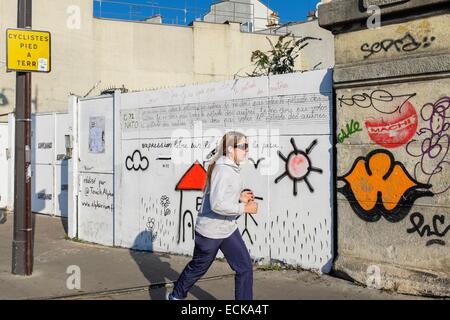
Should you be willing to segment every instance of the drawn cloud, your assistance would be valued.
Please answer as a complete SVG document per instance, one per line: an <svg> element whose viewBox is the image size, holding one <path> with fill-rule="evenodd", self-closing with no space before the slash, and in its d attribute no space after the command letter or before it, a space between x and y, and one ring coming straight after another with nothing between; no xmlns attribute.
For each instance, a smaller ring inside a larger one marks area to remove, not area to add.
<svg viewBox="0 0 450 320"><path fill-rule="evenodd" d="M149 161L147 157L143 156L139 150L136 150L133 154L132 156L128 156L126 159L126 167L128 171L133 171L131 170L137 171L142 170L140 171L145 171L148 169L149 165Z"/></svg>

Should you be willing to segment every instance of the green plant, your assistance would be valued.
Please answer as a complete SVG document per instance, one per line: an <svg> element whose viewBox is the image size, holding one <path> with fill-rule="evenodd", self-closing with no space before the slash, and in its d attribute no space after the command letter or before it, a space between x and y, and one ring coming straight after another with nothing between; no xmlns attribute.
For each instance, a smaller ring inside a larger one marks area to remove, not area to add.
<svg viewBox="0 0 450 320"><path fill-rule="evenodd" d="M76 237L74 238L70 238L67 234L65 237L65 240L71 241L73 242L85 244L89 244L89 242L87 241L82 240Z"/></svg>
<svg viewBox="0 0 450 320"><path fill-rule="evenodd" d="M251 77L264 76L291 73L295 71L295 61L300 55L300 51L306 47L309 43L308 40L322 40L311 37L303 37L299 39L295 38L291 33L279 37L278 42L274 45L270 38L267 37L272 49L266 52L259 50L252 52L251 62L254 62L255 68L252 73L247 75Z"/></svg>

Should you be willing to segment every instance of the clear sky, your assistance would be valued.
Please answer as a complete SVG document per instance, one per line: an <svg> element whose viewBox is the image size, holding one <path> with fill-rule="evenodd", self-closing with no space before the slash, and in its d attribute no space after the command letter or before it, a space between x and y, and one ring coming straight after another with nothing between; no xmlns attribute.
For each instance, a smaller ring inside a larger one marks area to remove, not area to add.
<svg viewBox="0 0 450 320"><path fill-rule="evenodd" d="M220 1L214 0L94 0L94 15L107 18L137 20L141 20L155 14L162 14L164 23L180 24L184 24L186 18L187 25L197 18L201 18L208 10L211 4ZM308 11L315 9L316 5L320 0L260 0L280 15L281 22L284 23L294 21L305 21ZM183 9L187 8L186 15Z"/></svg>

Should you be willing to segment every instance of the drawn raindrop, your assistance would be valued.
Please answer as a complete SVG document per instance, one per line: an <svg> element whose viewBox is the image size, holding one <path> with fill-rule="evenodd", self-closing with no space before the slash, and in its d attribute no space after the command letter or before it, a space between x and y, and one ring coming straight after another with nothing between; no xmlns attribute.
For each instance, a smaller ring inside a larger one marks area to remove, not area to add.
<svg viewBox="0 0 450 320"><path fill-rule="evenodd" d="M285 230L285 221L283 221L283 230Z"/></svg>

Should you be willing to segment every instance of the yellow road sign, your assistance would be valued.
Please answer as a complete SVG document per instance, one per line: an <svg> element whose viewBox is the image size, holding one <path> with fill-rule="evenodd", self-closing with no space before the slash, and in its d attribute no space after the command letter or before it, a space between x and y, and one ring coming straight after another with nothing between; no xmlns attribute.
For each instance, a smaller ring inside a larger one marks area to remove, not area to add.
<svg viewBox="0 0 450 320"><path fill-rule="evenodd" d="M51 36L50 32L24 29L7 29L7 71L36 72L43 72L47 73L51 71Z"/></svg>

